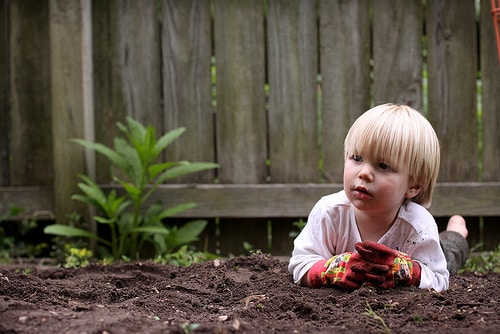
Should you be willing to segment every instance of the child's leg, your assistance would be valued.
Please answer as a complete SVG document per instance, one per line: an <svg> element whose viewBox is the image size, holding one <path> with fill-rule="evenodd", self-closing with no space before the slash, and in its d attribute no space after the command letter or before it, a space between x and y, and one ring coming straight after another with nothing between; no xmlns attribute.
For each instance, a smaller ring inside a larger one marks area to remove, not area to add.
<svg viewBox="0 0 500 334"><path fill-rule="evenodd" d="M466 239L468 232L464 218L458 215L450 217L446 231L440 232L440 242L447 261L447 265L450 275L454 275L465 263L468 257L469 247Z"/></svg>

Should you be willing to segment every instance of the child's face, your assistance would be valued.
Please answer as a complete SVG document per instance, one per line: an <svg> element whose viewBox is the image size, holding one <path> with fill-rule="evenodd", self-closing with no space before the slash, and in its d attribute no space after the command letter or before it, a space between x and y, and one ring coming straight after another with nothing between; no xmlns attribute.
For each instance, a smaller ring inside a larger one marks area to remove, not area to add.
<svg viewBox="0 0 500 334"><path fill-rule="evenodd" d="M395 216L405 198L412 198L418 194L418 188L410 187L408 173L397 166L392 166L387 162L379 161L367 156L353 154L349 156L345 162L344 171L344 188L348 198L357 210L361 210L366 214L378 217L382 217L387 214L387 219L394 219Z"/></svg>

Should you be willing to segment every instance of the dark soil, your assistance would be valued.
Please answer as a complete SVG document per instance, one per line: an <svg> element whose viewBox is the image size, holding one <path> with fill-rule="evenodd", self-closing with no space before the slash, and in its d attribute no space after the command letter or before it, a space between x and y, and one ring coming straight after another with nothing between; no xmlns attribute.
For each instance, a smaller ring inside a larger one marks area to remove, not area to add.
<svg viewBox="0 0 500 334"><path fill-rule="evenodd" d="M72 269L30 266L0 266L0 333L271 333L356 333L379 332L410 333L500 333L500 274L479 275L469 274L451 277L449 290L440 293L409 287L385 290L366 286L352 293L330 288L310 289L294 285L287 270L287 263L266 255L253 255L221 261L213 261L185 267L176 267L151 263L119 263L111 265L92 265L86 268Z"/></svg>

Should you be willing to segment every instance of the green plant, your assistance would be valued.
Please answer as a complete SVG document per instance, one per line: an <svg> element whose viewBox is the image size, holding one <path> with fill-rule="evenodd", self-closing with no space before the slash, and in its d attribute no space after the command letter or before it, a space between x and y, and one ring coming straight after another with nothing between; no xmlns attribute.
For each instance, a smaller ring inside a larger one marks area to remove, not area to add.
<svg viewBox="0 0 500 334"><path fill-rule="evenodd" d="M107 194L92 180L88 176L80 175L82 182L77 185L84 194L73 194L72 199L84 202L94 207L99 214L93 218L99 223L109 226L111 238L105 239L88 231L60 224L49 225L44 229L45 233L75 237L94 238L100 243L110 248L112 259L136 258L145 244L149 242L155 246L157 252L161 254L172 252L181 245L193 241L206 225L205 221L194 221L185 229L168 228L162 224L162 220L175 214L194 207L196 203L184 203L165 210L160 203L153 203L146 207L146 203L159 185L170 179L188 174L218 167L215 163L203 162L157 162L165 149L184 132L186 128L180 128L169 131L157 140L153 126L145 126L128 117L126 126L117 122L118 128L125 134L125 138L118 137L114 138L114 149L101 144L74 138L75 143L96 151L107 158L123 177L114 176L114 180L122 186L125 195L119 196L114 189Z"/></svg>
<svg viewBox="0 0 500 334"><path fill-rule="evenodd" d="M193 323L189 323L187 322L182 324L182 327L184 331L184 333L188 334L197 329L200 325L201 324Z"/></svg>
<svg viewBox="0 0 500 334"><path fill-rule="evenodd" d="M172 253L162 255L158 255L153 261L156 263L165 264L170 264L178 266L188 266L197 263L215 259L218 257L213 254L205 252L200 252L194 251L189 249L187 245L184 245L176 251Z"/></svg>
<svg viewBox="0 0 500 334"><path fill-rule="evenodd" d="M366 310L365 315L369 316L371 319L371 323L374 327L378 328L378 330L384 333L391 333L391 329L389 328L385 322L382 317L375 313L375 312L370 305L368 301L366 303Z"/></svg>
<svg viewBox="0 0 500 334"><path fill-rule="evenodd" d="M13 250L15 242L14 238L12 236L8 236L3 226L0 225L0 258L5 259L10 258L12 250ZM9 210L6 212L0 215L0 224L7 220L9 218L23 212L23 209L13 204L9 204Z"/></svg>
<svg viewBox="0 0 500 334"><path fill-rule="evenodd" d="M45 242L37 243L26 242L26 236L35 229L37 228L38 224L34 218L29 216L25 217L20 221L16 221L13 228L9 228L4 224L8 219L16 216L24 212L24 209L14 204L9 204L9 210L6 212L0 215L0 259L4 259L9 260L10 258L25 257L34 258L45 252L49 245Z"/></svg>
<svg viewBox="0 0 500 334"><path fill-rule="evenodd" d="M302 220L304 219L300 219L297 221L293 222L293 226L297 227L298 230L289 232L289 236L292 238L296 238L300 232L304 227L306 225L306 221Z"/></svg>
<svg viewBox="0 0 500 334"><path fill-rule="evenodd" d="M72 268L83 267L88 266L93 255L93 252L85 247L80 248L74 247L66 243L65 247L65 251L66 255L64 267L68 268Z"/></svg>
<svg viewBox="0 0 500 334"><path fill-rule="evenodd" d="M479 252L476 250L483 246L481 243L470 249L469 257L463 267L458 273L469 272L477 272L485 274L489 272L500 273L500 243L495 250L491 251L483 251Z"/></svg>

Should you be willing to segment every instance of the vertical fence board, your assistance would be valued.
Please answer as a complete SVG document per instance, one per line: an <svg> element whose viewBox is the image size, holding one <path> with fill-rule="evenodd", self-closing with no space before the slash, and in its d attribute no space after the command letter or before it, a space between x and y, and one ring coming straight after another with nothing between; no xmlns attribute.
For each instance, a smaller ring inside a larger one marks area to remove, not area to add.
<svg viewBox="0 0 500 334"><path fill-rule="evenodd" d="M319 180L318 166L319 156L318 140L317 83L318 66L317 51L317 22L316 18L317 10L316 1L269 0L268 5L268 44L269 106L270 166L271 181L275 183L292 182L315 182Z"/></svg>
<svg viewBox="0 0 500 334"><path fill-rule="evenodd" d="M373 98L375 105L388 102L403 103L423 112L422 103L422 56L423 10L421 0L399 1L384 0L373 2L373 69L374 73L373 92Z"/></svg>
<svg viewBox="0 0 500 334"><path fill-rule="evenodd" d="M446 0L442 1L428 1L427 7L428 70L429 104L429 118L435 128L442 145L440 181L476 181L478 177L478 165L476 95L477 52L475 10L473 1L463 0L455 1Z"/></svg>
<svg viewBox="0 0 500 334"><path fill-rule="evenodd" d="M264 86L265 82L263 2L250 0L242 1L221 0L215 3L215 51L217 71L217 157L220 167L218 174L221 183L261 183L266 181L266 141L265 96Z"/></svg>
<svg viewBox="0 0 500 334"><path fill-rule="evenodd" d="M109 1L94 1L93 20L95 26L93 31L94 45L94 57L95 109L96 141L111 145L113 137L123 135L115 126L116 122L125 122L125 117L129 116L146 125L153 125L158 132L163 132L161 104L161 75L158 12L157 1L151 0L138 1L124 0L113 0ZM97 163L100 167L97 171L97 177L100 182L109 182L110 178L109 164L98 154Z"/></svg>
<svg viewBox="0 0 500 334"><path fill-rule="evenodd" d="M500 172L500 77L500 66L497 53L497 49L490 2L486 1L481 1L481 23L480 27L481 45L480 49L481 59L482 89L482 116L483 136L482 140L483 154L483 181L500 181L499 170Z"/></svg>
<svg viewBox="0 0 500 334"><path fill-rule="evenodd" d="M84 116L86 105L90 101L85 101L85 76L90 76L89 69L84 66L84 54L90 51L83 48L84 42L83 22L84 18L84 2L89 0L55 0L49 2L50 41L51 55L51 84L53 144L55 216L59 223L65 223L68 215L76 212L85 215L86 206L79 202L70 200L72 194L77 193L77 173L87 173L86 157L83 148L75 148L74 144L70 143L70 139L76 137L83 138L85 122Z"/></svg>
<svg viewBox="0 0 500 334"><path fill-rule="evenodd" d="M168 150L168 161L188 160L193 161L214 161L214 137L213 116L211 104L211 31L210 1L185 1L165 0L163 4L162 39L161 37L163 64L163 83L165 131L184 126L187 130ZM187 182L202 183L213 182L214 176L214 171L207 171L180 178L174 182Z"/></svg>
<svg viewBox="0 0 500 334"><path fill-rule="evenodd" d="M113 29L112 36L116 38L113 53L117 62L119 75L119 81L114 89L119 89L122 95L126 115L139 121L146 125L150 124L156 127L162 123L160 102L161 86L160 55L158 13L157 1L153 0L134 1L130 0L119 0L114 2L111 11Z"/></svg>
<svg viewBox="0 0 500 334"><path fill-rule="evenodd" d="M118 81L118 67L114 61L115 57L112 53L114 40L111 35L111 15L112 1L92 1L92 21L93 63L94 105L95 141L113 147L113 137L118 133L115 124L118 121L124 121L126 113L122 99L116 96L117 89L113 90ZM96 179L98 183L109 183L111 179L109 160L98 153L96 156L96 173Z"/></svg>
<svg viewBox="0 0 500 334"><path fill-rule="evenodd" d="M52 166L52 136L50 102L50 53L49 49L48 2L44 1L11 1L11 39L10 44L11 60L11 91L10 170L10 184L14 186L43 185L52 184L53 179Z"/></svg>
<svg viewBox="0 0 500 334"><path fill-rule="evenodd" d="M348 129L357 117L370 106L370 20L366 1L338 1L322 0L319 5L320 25L320 49L322 101L322 144L323 176L328 182L339 183L343 181L344 150L343 143Z"/></svg>
<svg viewBox="0 0 500 334"><path fill-rule="evenodd" d="M246 184L240 203L249 207L239 218L211 221L198 247L221 251L222 255L248 253L243 247L245 240L261 251L272 251L274 255L289 254L292 247L288 233L294 229L293 218L251 218L262 211L262 197L277 215L290 215L271 203L284 201L268 192L271 185L263 186L264 193L248 192L248 183L268 183L266 159L271 160L270 179L273 183L342 182L343 142L347 130L357 116L372 104L400 100L422 111L422 44L427 47L429 118L435 127L442 144L442 167L439 181L475 181L478 176L478 135L482 134L483 180L499 182L500 154L500 67L498 63L489 1L481 0L481 29L477 35L474 0L407 1L403 3L386 0L369 1L291 0L219 0L215 1L135 0L54 0L48 1L0 0L0 186L54 185L54 200L37 200L37 196L52 197L51 189L24 194L26 190L13 188L1 193L2 198L12 198L11 192L29 199L26 209L55 202L57 220L64 223L68 215L76 211L85 213L86 208L69 198L78 191L76 174L89 172L89 160L82 148L69 142L69 138L90 136L88 104L93 104L84 80L89 74L84 58L90 55L85 43L82 6L92 4L93 73L96 140L112 146L112 137L119 133L114 124L131 116L161 132L184 125L188 131L170 148L166 160L218 160L222 167L218 173L220 184L207 193L227 198L232 192L230 183ZM484 218L484 233L477 217L467 217L470 222L470 243L485 241L488 247L496 245L494 217ZM482 133L477 128L476 83L478 59L482 78ZM212 180L214 171L173 180L177 183L206 183ZM213 44L217 78L216 109L212 105L211 66ZM109 165L98 155L98 182L109 183ZM499 195L497 184L490 184L481 194ZM436 201L442 215L454 208ZM427 44L422 43L422 25L425 20ZM465 191L457 191L458 203L464 203ZM223 216L228 212L222 205L214 211ZM266 105L266 78L269 84L269 105ZM373 59L373 86L370 81L370 63ZM318 90L318 63L321 70L321 85ZM487 203L486 216L496 211ZM318 173L321 161L323 168L323 181ZM463 214L471 212L461 204Z"/></svg>
<svg viewBox="0 0 500 334"><path fill-rule="evenodd" d="M9 99L10 91L9 87L10 75L9 65L10 51L9 34L10 26L10 0L0 0L0 186L8 186L9 182L9 176L10 172L9 165L9 139L10 123L9 118L10 110Z"/></svg>

